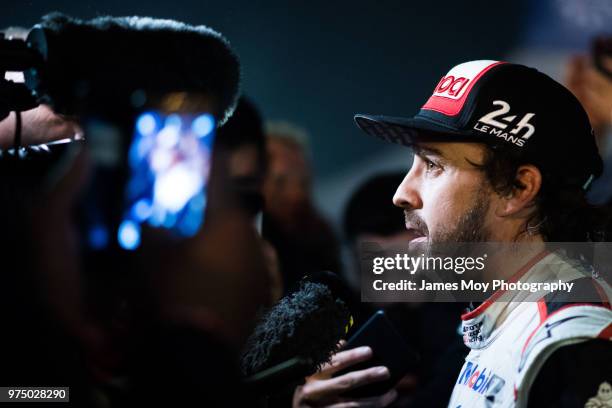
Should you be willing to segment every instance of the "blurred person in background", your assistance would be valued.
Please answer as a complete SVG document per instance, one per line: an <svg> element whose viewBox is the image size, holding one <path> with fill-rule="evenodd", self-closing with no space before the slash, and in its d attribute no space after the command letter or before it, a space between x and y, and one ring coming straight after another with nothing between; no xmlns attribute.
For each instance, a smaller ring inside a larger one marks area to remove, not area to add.
<svg viewBox="0 0 612 408"><path fill-rule="evenodd" d="M312 171L305 144L306 138L305 132L294 126L285 122L270 122L266 129L268 164L267 174L264 183L265 208L263 222L263 235L273 245L277 251L284 282L285 291L295 287L296 283L306 274L326 270L336 273L340 272L339 244L331 227L315 207L312 197Z"/></svg>
<svg viewBox="0 0 612 408"><path fill-rule="evenodd" d="M215 144L215 151L219 154L227 155L228 165L228 175L231 186L236 191L241 202L254 218L263 210L263 200L262 189L267 166L266 143L261 116L255 104L243 95L238 101L237 105L231 117L218 129Z"/></svg>
<svg viewBox="0 0 612 408"><path fill-rule="evenodd" d="M575 55L567 62L565 84L580 101L587 113L595 134L599 149L604 161L604 171L601 177L594 182L591 190L588 195L589 200L594 204L612 204L612 36L598 38L593 41L591 55Z"/></svg>
<svg viewBox="0 0 612 408"><path fill-rule="evenodd" d="M255 227L261 232L262 213L264 208L263 185L267 167L267 159L266 142L261 115L255 104L245 96L241 96L232 115L225 124L218 129L215 144L215 155L224 157L228 164L228 181L232 189L236 194L240 206L246 211ZM269 242L262 238L263 250L270 274L270 284L271 304L282 298L283 286L278 257L275 249Z"/></svg>
<svg viewBox="0 0 612 408"><path fill-rule="evenodd" d="M403 214L402 210L395 207L388 197L392 196L403 177L403 173L386 173L370 177L353 191L346 204L343 216L343 231L351 253L354 267L348 268L345 274L355 290L360 290L361 278L360 280L359 259L362 245L369 242L373 242L392 245L405 243L408 235L402 220Z"/></svg>

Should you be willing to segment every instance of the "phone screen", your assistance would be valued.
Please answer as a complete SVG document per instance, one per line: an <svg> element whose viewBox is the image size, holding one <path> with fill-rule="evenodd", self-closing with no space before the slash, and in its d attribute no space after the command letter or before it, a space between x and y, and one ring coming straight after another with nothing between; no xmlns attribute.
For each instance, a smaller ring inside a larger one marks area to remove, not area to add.
<svg viewBox="0 0 612 408"><path fill-rule="evenodd" d="M125 189L125 209L117 234L118 243L123 249L132 250L139 246L142 226L147 225L168 230L177 237L188 237L196 234L203 222L207 199L207 189L212 157L215 123L213 116L209 114L171 114L167 115L157 112L146 112L139 115L135 122L134 135L128 151L128 177Z"/></svg>

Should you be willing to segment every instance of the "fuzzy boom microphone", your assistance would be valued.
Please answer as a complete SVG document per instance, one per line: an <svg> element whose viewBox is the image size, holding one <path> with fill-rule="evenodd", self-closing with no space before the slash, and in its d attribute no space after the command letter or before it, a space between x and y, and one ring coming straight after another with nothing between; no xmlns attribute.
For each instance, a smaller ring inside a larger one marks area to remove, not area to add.
<svg viewBox="0 0 612 408"><path fill-rule="evenodd" d="M329 272L322 272L304 279L296 292L283 298L265 314L249 339L241 360L243 374L247 377L247 382L258 392L265 392L272 388L279 388L302 380L306 376L313 374L320 366L329 360L333 352L337 351L337 343L345 335L353 320L350 311L350 295L348 290L337 276Z"/></svg>
<svg viewBox="0 0 612 408"><path fill-rule="evenodd" d="M204 95L212 100L211 110L222 124L233 112L239 91L240 69L238 58L223 35L205 26L193 26L178 21L137 16L119 17L103 16L88 20L82 20L59 13L50 13L28 33L27 47L5 41L0 44L0 68L24 71L26 85L34 92L40 103L50 104L56 112L71 115L94 114L99 115L113 109L122 112L126 106L138 106L152 97L169 93L189 92Z"/></svg>

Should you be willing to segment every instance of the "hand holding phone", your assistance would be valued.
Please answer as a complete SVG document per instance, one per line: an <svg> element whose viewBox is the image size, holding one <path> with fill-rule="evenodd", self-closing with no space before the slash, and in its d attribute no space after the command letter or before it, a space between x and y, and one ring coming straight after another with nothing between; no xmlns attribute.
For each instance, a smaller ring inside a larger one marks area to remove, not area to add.
<svg viewBox="0 0 612 408"><path fill-rule="evenodd" d="M390 322L383 310L379 310L356 332L346 345L346 350L356 349L367 345L372 351L372 357L348 368L340 369L334 376L344 375L350 371L370 369L372 367L386 367L388 374L387 378L383 380L366 384L347 391L344 395L348 397L360 398L383 394L393 388L405 374L413 368L418 360L417 354L412 350Z"/></svg>
<svg viewBox="0 0 612 408"><path fill-rule="evenodd" d="M306 383L295 390L293 401L293 407L326 406L348 401L342 394L378 381L383 381L389 378L389 372L386 367L376 366L361 370L354 370L355 365L368 361L372 356L372 349L364 346L338 352L332 356L331 361L323 366L320 371L306 379ZM396 390L391 389L378 396L351 400L364 406L376 406L385 407L394 401L397 396ZM343 375L335 376L339 371L346 369L350 370Z"/></svg>

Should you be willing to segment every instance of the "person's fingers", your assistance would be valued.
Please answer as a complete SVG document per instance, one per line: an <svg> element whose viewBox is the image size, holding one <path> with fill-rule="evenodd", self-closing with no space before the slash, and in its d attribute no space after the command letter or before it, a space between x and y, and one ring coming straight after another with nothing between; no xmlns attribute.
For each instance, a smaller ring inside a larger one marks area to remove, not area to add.
<svg viewBox="0 0 612 408"><path fill-rule="evenodd" d="M381 407L385 407L389 405L394 402L397 398L398 397L398 393L396 389L392 389L381 397L380 398L380 405Z"/></svg>
<svg viewBox="0 0 612 408"><path fill-rule="evenodd" d="M574 88L577 88L582 79L582 74L587 64L586 56L578 55L570 58L567 63L565 67L564 78L563 82L567 85L570 90L574 91Z"/></svg>
<svg viewBox="0 0 612 408"><path fill-rule="evenodd" d="M588 114L590 122L594 128L598 128L604 125L612 123L612 82L588 61L579 59L569 61L565 83L568 88L579 100Z"/></svg>
<svg viewBox="0 0 612 408"><path fill-rule="evenodd" d="M593 67L588 67L585 71L583 75L583 79L585 87L604 95L609 95L610 98L612 98L612 81L604 74L597 69Z"/></svg>
<svg viewBox="0 0 612 408"><path fill-rule="evenodd" d="M612 97L607 97L598 92L587 89L585 92L585 97L589 102L585 107L593 126L595 127L602 122L606 124L612 124Z"/></svg>
<svg viewBox="0 0 612 408"><path fill-rule="evenodd" d="M606 112L610 109L612 109L612 95L608 96L603 94L598 90L588 88L584 90L584 94L590 105L599 112Z"/></svg>
<svg viewBox="0 0 612 408"><path fill-rule="evenodd" d="M392 389L383 395L376 397L353 400L348 401L344 401L327 406L327 408L351 408L355 407L362 408L382 408L387 406L391 404L397 398L398 394L396 390Z"/></svg>
<svg viewBox="0 0 612 408"><path fill-rule="evenodd" d="M379 366L352 372L333 378L308 382L303 386L302 391L307 400L314 401L323 400L338 396L347 391L368 384L388 379L390 375L388 368L383 366Z"/></svg>
<svg viewBox="0 0 612 408"><path fill-rule="evenodd" d="M607 55L605 56L600 56L599 61L605 71L612 72L612 56Z"/></svg>
<svg viewBox="0 0 612 408"><path fill-rule="evenodd" d="M292 408L304 408L308 407L303 400L303 386L300 385L295 388L292 400Z"/></svg>
<svg viewBox="0 0 612 408"><path fill-rule="evenodd" d="M345 368L367 360L372 357L372 348L365 346L339 352L333 355L330 361L322 366L319 372L321 376L328 377Z"/></svg>
<svg viewBox="0 0 612 408"><path fill-rule="evenodd" d="M82 135L83 131L74 119L57 114L47 105L39 105L37 108L22 112L22 145L32 145L41 144L63 139L71 139L78 135Z"/></svg>

